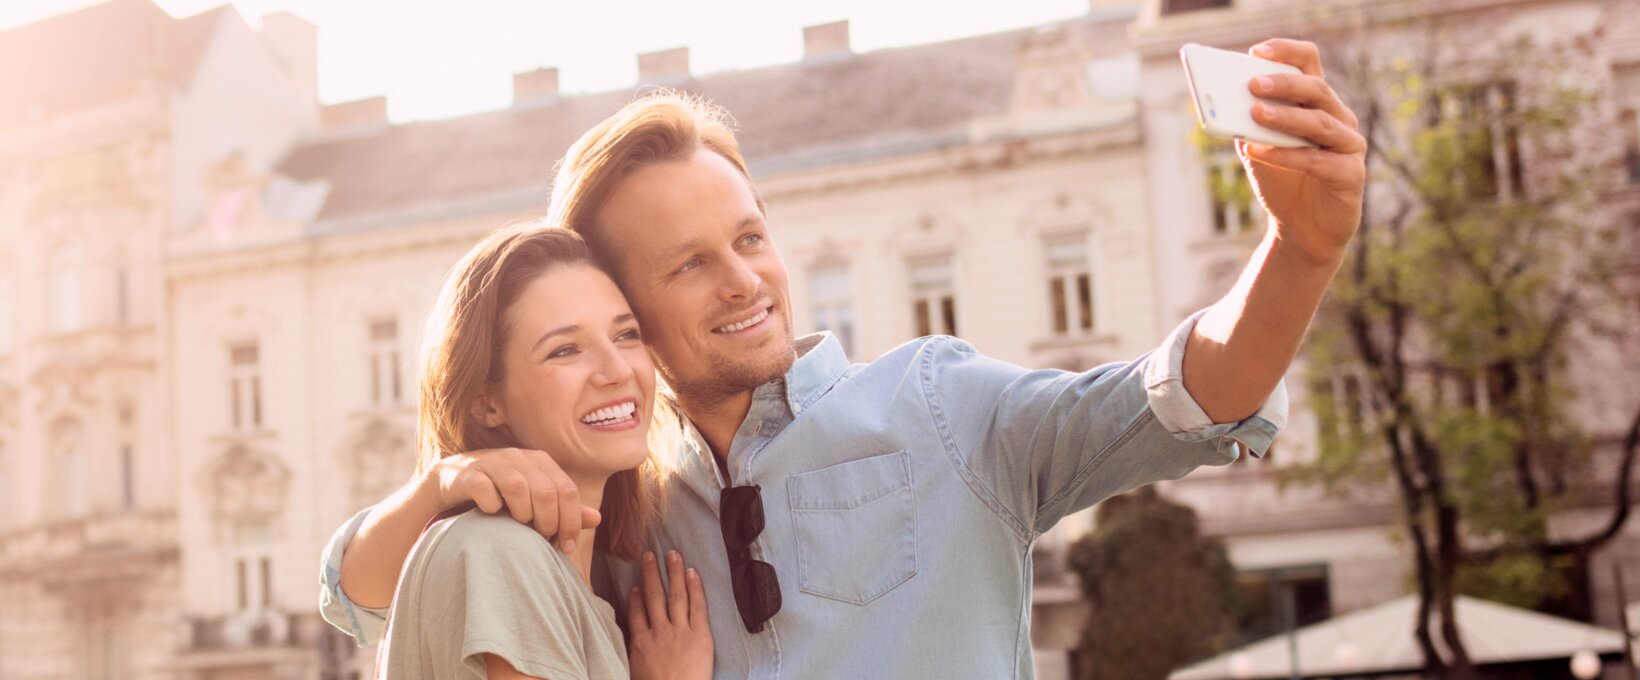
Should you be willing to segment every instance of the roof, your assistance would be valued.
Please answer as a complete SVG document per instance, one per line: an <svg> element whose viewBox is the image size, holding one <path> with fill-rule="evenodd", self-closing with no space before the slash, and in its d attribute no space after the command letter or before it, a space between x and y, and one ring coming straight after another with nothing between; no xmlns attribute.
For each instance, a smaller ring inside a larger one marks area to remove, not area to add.
<svg viewBox="0 0 1640 680"><path fill-rule="evenodd" d="M1415 596L1408 596L1297 630L1299 667L1303 677L1312 677L1412 671L1422 668L1422 656L1413 634L1417 603ZM1621 651L1625 642L1624 635L1618 631L1461 595L1455 601L1460 634L1474 664L1485 665L1567 658L1584 649L1603 654ZM1174 671L1169 680L1210 680L1234 678L1290 678L1289 636L1279 635ZM1240 676L1232 672L1233 664L1242 672Z"/></svg>
<svg viewBox="0 0 1640 680"><path fill-rule="evenodd" d="M928 46L872 52L813 64L800 63L697 77L673 87L704 96L729 109L737 122L742 153L753 166L795 162L805 153L836 152L846 148L875 147L960 135L968 119L1005 111L1011 95L1015 35L1009 32ZM565 96L544 105L530 105L447 120L390 126L365 135L352 135L304 144L289 154L276 171L302 181L325 179L331 183L330 197L319 217L325 221L387 210L412 210L421 205L453 202L514 190L540 188L543 198L557 161L578 136L644 91L633 88L593 94Z"/></svg>
<svg viewBox="0 0 1640 680"><path fill-rule="evenodd" d="M190 82L205 52L219 16L232 9L227 5L182 19L172 18L149 0L113 0L0 32L0 105L0 126L25 121L29 110L36 107L49 116L135 95L145 78L176 87L184 87Z"/></svg>
<svg viewBox="0 0 1640 680"><path fill-rule="evenodd" d="M741 150L755 174L768 174L840 162L865 160L966 143L969 121L1007 112L1013 95L1016 47L1029 28L932 44L875 51L834 58L700 76L671 86L701 95L725 107L736 119ZM330 184L329 196L318 218L322 225L390 214L439 210L443 206L506 196L545 205L555 165L578 136L640 94L643 87L567 97L448 120L390 126L315 139L296 147L275 171L303 182L324 181ZM1126 14L1068 22L1098 52L1126 50Z"/></svg>

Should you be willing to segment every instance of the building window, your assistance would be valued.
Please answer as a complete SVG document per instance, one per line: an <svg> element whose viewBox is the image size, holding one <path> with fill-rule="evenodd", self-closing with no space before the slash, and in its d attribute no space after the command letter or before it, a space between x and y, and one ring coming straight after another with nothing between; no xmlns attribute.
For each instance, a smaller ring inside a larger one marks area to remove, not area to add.
<svg viewBox="0 0 1640 680"><path fill-rule="evenodd" d="M9 472L9 462L4 441L0 441L0 534L10 528L12 508L15 496L11 487L11 480Z"/></svg>
<svg viewBox="0 0 1640 680"><path fill-rule="evenodd" d="M1623 162L1627 181L1631 184L1640 184L1640 115L1633 108L1620 112L1620 126L1624 139L1624 145Z"/></svg>
<svg viewBox="0 0 1640 680"><path fill-rule="evenodd" d="M1263 208L1255 199L1251 184L1232 143L1212 142L1204 155L1209 193L1212 209L1212 228L1215 235L1240 234L1255 230L1262 224Z"/></svg>
<svg viewBox="0 0 1640 680"><path fill-rule="evenodd" d="M233 524L233 545L230 557L234 580L233 603L235 611L244 612L265 611L273 605L272 567L271 563L273 543L272 527L269 519L261 518L252 520L240 520Z"/></svg>
<svg viewBox="0 0 1640 680"><path fill-rule="evenodd" d="M402 391L399 355L398 326L396 319L374 320L368 324L369 342L369 355L371 390L371 403L377 405L400 404Z"/></svg>
<svg viewBox="0 0 1640 680"><path fill-rule="evenodd" d="M1245 571L1238 574L1236 579L1243 606L1233 647L1326 620L1332 615L1327 565L1320 564Z"/></svg>
<svg viewBox="0 0 1640 680"><path fill-rule="evenodd" d="M64 246L57 249L48 260L48 271L47 326L52 333L66 333L79 330L84 327L85 321L82 307L84 302L81 286L81 273L82 259L78 249L73 246Z"/></svg>
<svg viewBox="0 0 1640 680"><path fill-rule="evenodd" d="M258 345L252 342L230 345L229 350L229 370L230 413L232 429L239 431L254 431L262 426L262 407L260 390Z"/></svg>
<svg viewBox="0 0 1640 680"><path fill-rule="evenodd" d="M1232 5L1231 0L1162 0L1160 14L1166 15L1183 13L1207 9L1227 8Z"/></svg>
<svg viewBox="0 0 1640 680"><path fill-rule="evenodd" d="M13 310L13 301L10 277L0 273L0 355L9 354L15 347L15 337L16 331Z"/></svg>
<svg viewBox="0 0 1640 680"><path fill-rule="evenodd" d="M915 260L909 263L913 303L912 307L916 336L942 334L954 336L958 334L955 309L955 296L950 256L942 256Z"/></svg>
<svg viewBox="0 0 1640 680"><path fill-rule="evenodd" d="M116 321L118 325L123 326L130 324L129 293L129 269L122 264L114 271L115 297L115 309Z"/></svg>
<svg viewBox="0 0 1640 680"><path fill-rule="evenodd" d="M838 263L817 267L810 272L810 301L815 331L831 331L839 340L846 354L852 354L853 349L855 320L854 315L852 289L850 282L850 269L847 264Z"/></svg>
<svg viewBox="0 0 1640 680"><path fill-rule="evenodd" d="M1510 197L1525 187L1518 124L1515 120L1516 88L1511 82L1483 84L1457 88L1448 93L1445 104L1439 114L1459 126L1462 153L1473 162L1462 163L1455 181L1472 195L1483 197Z"/></svg>
<svg viewBox="0 0 1640 680"><path fill-rule="evenodd" d="M1057 335L1067 335L1090 332L1094 327L1094 313L1092 281L1087 234L1080 233L1050 238L1045 244L1052 332Z"/></svg>
<svg viewBox="0 0 1640 680"><path fill-rule="evenodd" d="M130 443L121 444L120 453L120 471L122 508L129 510L135 507L135 495L133 448Z"/></svg>
<svg viewBox="0 0 1640 680"><path fill-rule="evenodd" d="M86 470L83 430L77 420L62 420L52 429L50 465L50 496L47 500L47 516L63 518L80 517L86 513L88 500L85 478Z"/></svg>
<svg viewBox="0 0 1640 680"><path fill-rule="evenodd" d="M91 680L118 680L124 677L125 647L119 624L111 620L102 620L93 624L86 630L88 654L85 659L88 669L87 677Z"/></svg>

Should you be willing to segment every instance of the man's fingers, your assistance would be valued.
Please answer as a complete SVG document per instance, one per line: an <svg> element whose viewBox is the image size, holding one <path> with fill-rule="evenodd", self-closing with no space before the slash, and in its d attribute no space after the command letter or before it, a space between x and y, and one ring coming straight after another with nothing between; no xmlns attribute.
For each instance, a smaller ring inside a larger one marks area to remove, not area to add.
<svg viewBox="0 0 1640 680"><path fill-rule="evenodd" d="M645 610L642 589L636 586L631 589L628 598L628 621L629 627L633 633L644 632L648 630L650 626Z"/></svg>
<svg viewBox="0 0 1640 680"><path fill-rule="evenodd" d="M1252 111L1254 121L1269 129L1292 134L1306 139L1329 151L1347 154L1357 153L1365 149L1365 142L1358 132L1345 126L1343 122L1324 111L1284 105L1261 102L1255 104Z"/></svg>
<svg viewBox="0 0 1640 680"><path fill-rule="evenodd" d="M704 588L699 575L695 569L689 568L686 576L689 605L689 625L692 630L705 632L709 634L710 630Z"/></svg>
<svg viewBox="0 0 1640 680"><path fill-rule="evenodd" d="M669 585L667 598L669 619L672 623L682 626L688 619L688 593L685 585L683 560L681 554L674 550L667 552L668 577Z"/></svg>
<svg viewBox="0 0 1640 680"><path fill-rule="evenodd" d="M1359 129L1359 120L1323 78L1305 75L1283 74L1274 74L1254 79L1249 83L1249 90L1257 96L1280 100L1301 106L1327 112L1352 129Z"/></svg>
<svg viewBox="0 0 1640 680"><path fill-rule="evenodd" d="M1323 72L1318 47L1312 42L1277 38L1264 41L1252 47L1249 52L1254 56L1295 66L1307 75L1322 76Z"/></svg>
<svg viewBox="0 0 1640 680"><path fill-rule="evenodd" d="M651 626L659 626L670 622L665 601L665 590L661 584L656 555L650 551L646 551L643 556L642 575L645 605Z"/></svg>

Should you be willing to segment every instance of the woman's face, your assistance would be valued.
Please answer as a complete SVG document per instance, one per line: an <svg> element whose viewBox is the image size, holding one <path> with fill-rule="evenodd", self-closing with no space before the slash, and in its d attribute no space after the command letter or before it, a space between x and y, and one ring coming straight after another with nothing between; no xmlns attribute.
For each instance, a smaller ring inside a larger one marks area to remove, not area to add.
<svg viewBox="0 0 1640 680"><path fill-rule="evenodd" d="M648 454L647 436L655 383L655 370L640 338L638 325L623 295L605 273L587 263L560 266L534 279L504 313L503 376L498 403L494 402L499 422L508 426L521 447L544 451L571 477L606 476L638 466Z"/></svg>

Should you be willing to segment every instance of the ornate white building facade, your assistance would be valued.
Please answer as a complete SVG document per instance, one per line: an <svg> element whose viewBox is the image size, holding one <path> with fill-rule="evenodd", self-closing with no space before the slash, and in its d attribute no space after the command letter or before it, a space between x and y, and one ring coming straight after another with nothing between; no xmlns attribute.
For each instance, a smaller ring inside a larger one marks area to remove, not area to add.
<svg viewBox="0 0 1640 680"><path fill-rule="evenodd" d="M414 356L422 324L445 272L485 232L543 213L553 164L572 140L635 93L560 94L553 68L515 75L512 107L445 121L389 125L381 98L321 107L316 100L316 28L290 15L270 15L256 32L230 8L176 20L144 0L115 1L0 33L0 91L20 94L0 100L0 354L0 678L344 678L368 675L370 659L316 617L318 552L336 525L406 480L412 468ZM1256 243L1256 209L1214 202L1206 183L1214 162L1195 150L1175 50L1187 39L1241 48L1288 25L1289 2L1094 3L1086 16L1057 24L930 45L854 54L845 22L807 28L803 61L711 76L690 73L686 48L639 56L640 82L697 91L733 111L790 272L798 330L832 329L859 361L926 333L958 333L991 355L1024 365L1080 369L1146 352L1183 316L1223 293ZM1330 502L1315 490L1276 488L1271 466L1253 462L1200 472L1167 488L1198 507L1244 569L1296 568L1341 612L1399 595L1404 558L1386 533L1389 513ZM1065 543L1090 525L1083 514L1041 540L1036 640L1042 678L1062 677L1082 608L1054 562ZM1298 387L1295 419L1274 460L1301 460L1312 445ZM1613 72L1640 62L1639 28L1613 46ZM1561 14L1593 2L1473 2ZM93 60L72 48L95 40L108 46Z"/></svg>

